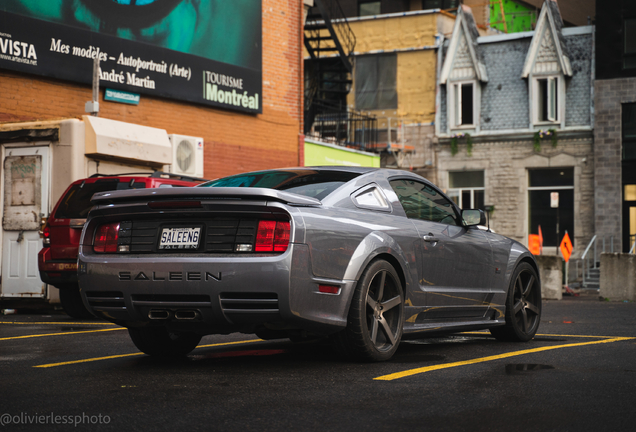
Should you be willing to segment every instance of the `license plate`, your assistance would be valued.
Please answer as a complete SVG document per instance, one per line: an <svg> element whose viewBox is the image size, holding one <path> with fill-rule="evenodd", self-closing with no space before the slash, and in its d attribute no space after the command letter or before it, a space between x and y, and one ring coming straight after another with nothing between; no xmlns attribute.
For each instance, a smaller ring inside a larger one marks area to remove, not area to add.
<svg viewBox="0 0 636 432"><path fill-rule="evenodd" d="M198 248L201 228L197 227L198 228L164 228L161 235L159 249L194 249Z"/></svg>

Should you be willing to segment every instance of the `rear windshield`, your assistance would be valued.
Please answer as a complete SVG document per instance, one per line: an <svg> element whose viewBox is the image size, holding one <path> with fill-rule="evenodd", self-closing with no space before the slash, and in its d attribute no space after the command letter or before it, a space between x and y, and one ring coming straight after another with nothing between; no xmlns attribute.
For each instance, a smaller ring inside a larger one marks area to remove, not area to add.
<svg viewBox="0 0 636 432"><path fill-rule="evenodd" d="M343 184L360 175L360 173L356 173L340 171L288 170L274 170L254 173L242 174L219 179L197 186L198 187L247 187L264 188L282 190L314 198L321 200Z"/></svg>
<svg viewBox="0 0 636 432"><path fill-rule="evenodd" d="M58 219L65 219L86 218L89 211L92 207L90 200L95 193L116 190L139 189L146 187L145 183L139 182L130 183L112 179L104 179L91 183L77 184L72 187L61 200L54 217Z"/></svg>

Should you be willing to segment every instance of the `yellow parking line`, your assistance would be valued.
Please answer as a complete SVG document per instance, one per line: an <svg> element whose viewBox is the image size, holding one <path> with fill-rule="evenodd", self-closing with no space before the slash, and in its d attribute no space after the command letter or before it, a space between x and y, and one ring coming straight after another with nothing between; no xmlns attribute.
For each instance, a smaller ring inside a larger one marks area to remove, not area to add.
<svg viewBox="0 0 636 432"><path fill-rule="evenodd" d="M587 335L574 335L552 334L536 334L535 337L559 337L582 338L593 338L606 339L613 338L616 336L609 336ZM484 332L463 332L460 334L465 334L484 335L491 336L490 332L486 331Z"/></svg>
<svg viewBox="0 0 636 432"><path fill-rule="evenodd" d="M118 358L133 356L143 355L145 353L139 352L133 353L118 355L109 356L94 358L79 360L63 362L50 364L37 365L32 367L41 368L47 368L51 367L82 363L96 361L111 359Z"/></svg>
<svg viewBox="0 0 636 432"><path fill-rule="evenodd" d="M414 375L428 372L438 370L473 364L485 362L512 357L527 354L564 348L569 348L597 344L608 343L636 339L635 337L617 337L598 341L577 343L571 344L543 347L518 351L506 353L498 355L479 358L464 361L449 363L435 365L403 371L374 378L374 380L380 380L389 381Z"/></svg>
<svg viewBox="0 0 636 432"><path fill-rule="evenodd" d="M133 353L118 355L78 360L49 364L37 365L32 367L41 368L45 368L75 364L89 362L119 358L142 355L145 353L139 352ZM227 346L231 345L240 344L263 341L262 339L253 339L255 340L240 341L221 343L202 345L196 347L199 348L210 347L223 346Z"/></svg>
<svg viewBox="0 0 636 432"><path fill-rule="evenodd" d="M97 323L93 322L38 322L26 322L4 321L0 321L0 324L26 325L85 325L108 325L115 326L116 324L108 322L101 322Z"/></svg>
<svg viewBox="0 0 636 432"><path fill-rule="evenodd" d="M580 338L589 338L608 339L612 339L616 337L614 336L608 336L586 335L572 335L552 334L536 334L535 337L537 336L552 337L559 337Z"/></svg>
<svg viewBox="0 0 636 432"><path fill-rule="evenodd" d="M126 328L120 327L116 328L113 328L94 330L79 331L71 332L52 333L48 334L40 334L32 335L18 336L12 337L0 338L0 341L17 339L21 339L39 337L51 336L66 335L86 333L99 332L111 331L118 330L123 330Z"/></svg>

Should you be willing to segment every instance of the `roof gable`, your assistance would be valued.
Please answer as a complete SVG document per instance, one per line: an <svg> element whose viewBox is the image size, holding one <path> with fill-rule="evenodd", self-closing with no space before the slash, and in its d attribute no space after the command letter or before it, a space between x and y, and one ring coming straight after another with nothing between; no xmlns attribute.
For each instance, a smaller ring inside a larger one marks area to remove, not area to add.
<svg viewBox="0 0 636 432"><path fill-rule="evenodd" d="M526 79L530 74L549 73L561 73L566 76L572 76L572 70L569 57L569 53L565 44L562 33L563 22L559 10L558 6L555 0L546 0L541 10L529 50L526 57L521 77Z"/></svg>
<svg viewBox="0 0 636 432"><path fill-rule="evenodd" d="M477 40L479 34L471 11L469 7L462 5L459 9L450 43L440 76L440 83L445 84L448 80L477 79L483 82L487 82L488 80L485 66L482 61Z"/></svg>

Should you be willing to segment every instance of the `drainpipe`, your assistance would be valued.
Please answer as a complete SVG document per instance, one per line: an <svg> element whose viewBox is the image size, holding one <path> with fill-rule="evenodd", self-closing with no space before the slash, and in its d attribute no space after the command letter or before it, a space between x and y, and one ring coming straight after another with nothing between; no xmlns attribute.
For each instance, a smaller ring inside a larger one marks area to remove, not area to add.
<svg viewBox="0 0 636 432"><path fill-rule="evenodd" d="M301 49L299 73L299 83L301 83L301 88L299 94L299 102L300 128L298 146L298 166L305 166L304 157L305 159L305 136L303 132L304 128L304 62L302 54L302 48L304 45L303 41L304 35L304 27L308 13L310 8L314 6L314 0L303 0L303 14L300 29L300 45Z"/></svg>
<svg viewBox="0 0 636 432"><path fill-rule="evenodd" d="M435 105L436 103L435 112L435 133L438 137L440 133L440 126L439 122L441 99L441 88L439 80L440 80L441 72L442 61L443 61L442 55L444 39L444 35L439 33L436 37L435 45L438 51L437 54L436 77L436 92Z"/></svg>

